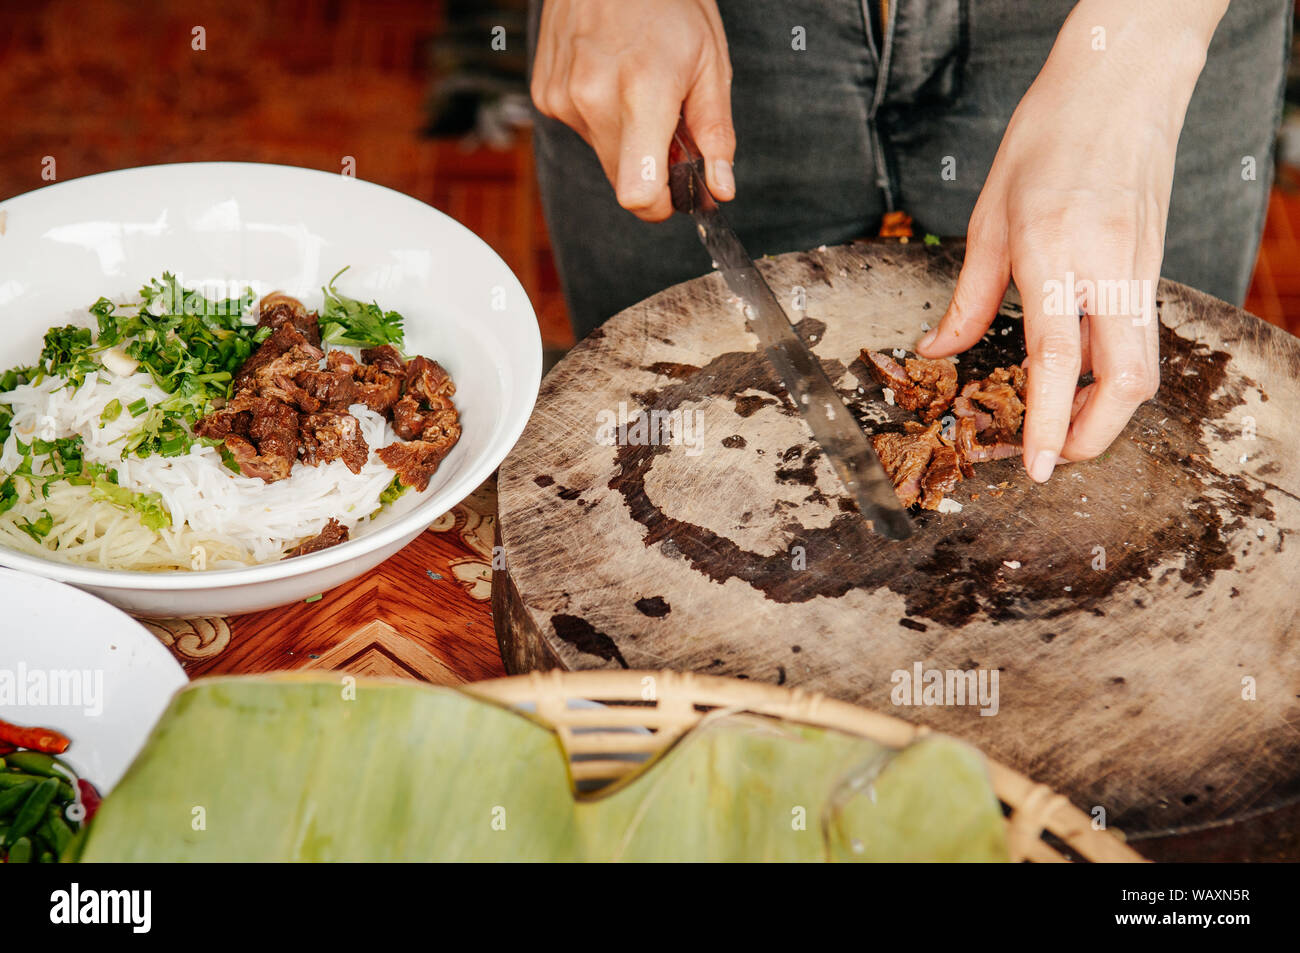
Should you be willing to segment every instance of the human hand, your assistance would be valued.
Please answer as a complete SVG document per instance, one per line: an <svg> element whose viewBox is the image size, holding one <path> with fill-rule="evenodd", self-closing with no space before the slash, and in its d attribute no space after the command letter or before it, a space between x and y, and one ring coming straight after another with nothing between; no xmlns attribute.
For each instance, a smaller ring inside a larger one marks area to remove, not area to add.
<svg viewBox="0 0 1300 953"><path fill-rule="evenodd" d="M917 351L930 359L958 353L976 344L991 324L1011 278L1022 295L1028 375L1023 443L1025 468L1035 481L1047 481L1059 460L1076 461L1100 455L1122 430L1137 407L1155 394L1159 381L1158 327L1155 305L1177 143L1185 112L1214 30L1228 0L1162 0L1133 5L1126 0L1082 0L1069 16L1043 69L1014 112L969 223L966 255L952 300L939 326L919 342ZM1079 375L1091 371L1095 381L1079 389ZM1094 48L1100 27L1104 50Z"/></svg>
<svg viewBox="0 0 1300 953"><path fill-rule="evenodd" d="M546 0L542 12L531 86L532 99L541 112L570 126L593 147L622 206L643 219L658 222L673 214L668 184L668 148L681 114L704 157L707 185L717 200L730 200L736 193L731 165L735 148L730 101L731 67L723 28L715 0Z"/></svg>

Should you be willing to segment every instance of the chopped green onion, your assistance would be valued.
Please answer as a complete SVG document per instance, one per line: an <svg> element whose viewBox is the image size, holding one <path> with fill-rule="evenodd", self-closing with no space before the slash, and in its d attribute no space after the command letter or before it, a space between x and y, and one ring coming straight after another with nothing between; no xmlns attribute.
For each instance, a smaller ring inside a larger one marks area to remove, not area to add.
<svg viewBox="0 0 1300 953"><path fill-rule="evenodd" d="M17 523L17 527L28 535L37 543L41 543L53 528L53 517L48 511L43 509L41 517L34 522L24 519Z"/></svg>
<svg viewBox="0 0 1300 953"><path fill-rule="evenodd" d="M105 406L103 411L100 416L101 427L107 423L115 421L120 415L123 409L122 405L119 399L114 398Z"/></svg>

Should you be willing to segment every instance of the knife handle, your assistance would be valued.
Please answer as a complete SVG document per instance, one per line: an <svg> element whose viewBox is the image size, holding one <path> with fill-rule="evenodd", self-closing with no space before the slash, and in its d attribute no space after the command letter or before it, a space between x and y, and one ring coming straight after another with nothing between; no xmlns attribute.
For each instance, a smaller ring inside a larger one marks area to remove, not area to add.
<svg viewBox="0 0 1300 953"><path fill-rule="evenodd" d="M684 116L680 116L674 135L669 147L669 185L674 209L685 214L691 214L698 210L711 210L716 208L716 203L706 185L704 173L704 159L688 129Z"/></svg>

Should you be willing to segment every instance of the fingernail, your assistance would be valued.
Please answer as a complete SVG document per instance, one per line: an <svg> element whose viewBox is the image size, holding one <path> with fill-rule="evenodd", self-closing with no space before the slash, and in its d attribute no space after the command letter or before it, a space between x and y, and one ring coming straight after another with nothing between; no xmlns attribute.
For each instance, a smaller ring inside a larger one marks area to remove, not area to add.
<svg viewBox="0 0 1300 953"><path fill-rule="evenodd" d="M1043 450L1036 452L1029 469L1029 475L1037 482L1042 483L1047 481L1052 474L1058 459L1058 454L1050 451Z"/></svg>
<svg viewBox="0 0 1300 953"><path fill-rule="evenodd" d="M715 176L719 189L725 192L734 193L735 189L735 185L732 166L731 163L724 159L716 159L714 165L714 170Z"/></svg>
<svg viewBox="0 0 1300 953"><path fill-rule="evenodd" d="M936 328L926 333L919 341L916 346L917 351L926 349L934 342L938 335L938 329Z"/></svg>

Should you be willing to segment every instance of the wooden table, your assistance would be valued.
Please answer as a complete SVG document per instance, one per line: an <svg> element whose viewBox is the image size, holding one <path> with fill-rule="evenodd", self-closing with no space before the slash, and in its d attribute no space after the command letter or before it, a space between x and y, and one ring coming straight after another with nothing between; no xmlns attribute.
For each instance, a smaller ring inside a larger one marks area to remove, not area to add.
<svg viewBox="0 0 1300 953"><path fill-rule="evenodd" d="M493 477L411 544L365 577L323 594L320 600L227 619L144 621L146 625L167 645L191 678L212 674L247 674L283 670L329 670L367 676L414 678L437 684L453 685L505 675L490 609L492 543L496 520L496 481ZM1134 846L1148 857L1161 861L1300 861L1300 804L1234 824L1182 836L1140 840Z"/></svg>
<svg viewBox="0 0 1300 953"><path fill-rule="evenodd" d="M367 575L328 592L313 601L235 617L192 620L141 621L168 646L191 678L212 674L242 674L284 670L330 670L365 676L413 678L447 686L505 676L490 613L491 564L497 489L492 478L405 548Z"/></svg>

